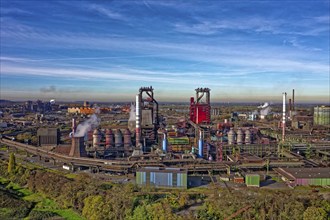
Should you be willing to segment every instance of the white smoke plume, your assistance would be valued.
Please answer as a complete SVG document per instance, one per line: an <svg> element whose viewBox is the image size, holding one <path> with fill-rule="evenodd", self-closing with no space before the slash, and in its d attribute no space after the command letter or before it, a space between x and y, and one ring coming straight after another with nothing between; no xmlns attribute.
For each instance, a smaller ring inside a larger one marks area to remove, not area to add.
<svg viewBox="0 0 330 220"><path fill-rule="evenodd" d="M131 132L133 132L135 130L136 122L136 109L134 104L131 104L130 111L130 113L128 123L128 127Z"/></svg>
<svg viewBox="0 0 330 220"><path fill-rule="evenodd" d="M261 105L257 107L262 109L265 108L269 106L269 104L270 103L266 102L262 105Z"/></svg>
<svg viewBox="0 0 330 220"><path fill-rule="evenodd" d="M74 137L81 137L85 136L85 134L92 129L97 127L99 125L100 121L100 120L94 113L90 118L83 122L78 125L76 131L74 135Z"/></svg>
<svg viewBox="0 0 330 220"><path fill-rule="evenodd" d="M135 121L136 119L136 109L134 105L132 103L130 109L130 114L128 122L129 121Z"/></svg>
<svg viewBox="0 0 330 220"><path fill-rule="evenodd" d="M271 107L269 106L266 107L260 110L260 115L262 115L266 116L270 113L271 109Z"/></svg>

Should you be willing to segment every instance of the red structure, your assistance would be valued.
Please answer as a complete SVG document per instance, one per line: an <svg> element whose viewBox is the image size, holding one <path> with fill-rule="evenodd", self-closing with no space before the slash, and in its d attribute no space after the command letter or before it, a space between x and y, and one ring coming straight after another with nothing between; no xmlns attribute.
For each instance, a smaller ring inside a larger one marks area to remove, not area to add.
<svg viewBox="0 0 330 220"><path fill-rule="evenodd" d="M211 115L210 96L210 89L208 88L198 88L194 91L196 91L196 100L195 102L194 97L191 97L190 102L190 120L197 124L209 124L211 120ZM204 99L201 98L205 97L204 98Z"/></svg>

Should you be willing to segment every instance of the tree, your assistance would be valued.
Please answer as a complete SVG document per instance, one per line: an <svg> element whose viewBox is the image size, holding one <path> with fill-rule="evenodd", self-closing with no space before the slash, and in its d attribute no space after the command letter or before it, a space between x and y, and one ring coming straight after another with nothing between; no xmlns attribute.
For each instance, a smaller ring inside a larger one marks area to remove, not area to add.
<svg viewBox="0 0 330 220"><path fill-rule="evenodd" d="M11 153L10 156L8 166L8 173L11 174L15 173L16 166L15 157L14 153Z"/></svg>
<svg viewBox="0 0 330 220"><path fill-rule="evenodd" d="M327 213L324 209L313 206L311 206L306 209L303 214L303 219L306 220L326 220L327 218Z"/></svg>

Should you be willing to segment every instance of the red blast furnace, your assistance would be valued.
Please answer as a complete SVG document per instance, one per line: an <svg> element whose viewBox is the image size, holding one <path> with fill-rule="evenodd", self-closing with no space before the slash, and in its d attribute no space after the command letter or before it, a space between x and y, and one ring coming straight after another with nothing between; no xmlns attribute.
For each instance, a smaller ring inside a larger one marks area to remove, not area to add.
<svg viewBox="0 0 330 220"><path fill-rule="evenodd" d="M210 115L211 110L210 101L210 89L208 88L197 88L196 90L195 88L196 94L196 100L195 102L194 97L191 97L190 102L190 120L197 124L209 124L211 120L211 113ZM204 98L204 99L201 98L205 97Z"/></svg>

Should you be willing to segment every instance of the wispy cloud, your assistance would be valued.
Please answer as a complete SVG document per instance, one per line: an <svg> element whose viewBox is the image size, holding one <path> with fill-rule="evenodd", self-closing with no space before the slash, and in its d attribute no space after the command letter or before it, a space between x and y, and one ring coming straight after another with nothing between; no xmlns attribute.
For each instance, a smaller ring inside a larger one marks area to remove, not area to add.
<svg viewBox="0 0 330 220"><path fill-rule="evenodd" d="M2 65L1 71L3 75L10 74L27 75L54 77L69 78L74 78L82 80L121 80L135 82L133 81L152 82L157 82L179 84L189 84L194 83L189 79L187 79L179 75L176 77L166 77L166 74L158 74L155 71L151 76L151 72L145 71L135 71L131 70L124 73L122 69L120 72L112 71L89 70L77 69L67 69L53 68L49 68L22 66Z"/></svg>
<svg viewBox="0 0 330 220"><path fill-rule="evenodd" d="M296 38L292 38L288 40L284 40L284 42L282 43L286 44L288 43L294 47L295 47L302 50L311 51L322 51L322 49L321 48L311 47L306 46Z"/></svg>
<svg viewBox="0 0 330 220"><path fill-rule="evenodd" d="M223 18L217 19L207 19L198 17L200 18L196 18L197 22L190 24L184 23L180 23L174 24L175 30L179 32L187 33L191 33L200 35L204 35L213 34L226 30L239 30L259 32L273 32L271 33L279 32L279 27L285 22L279 19L275 20L271 20L263 18L253 17L254 18L236 19L231 19L231 20Z"/></svg>
<svg viewBox="0 0 330 220"><path fill-rule="evenodd" d="M29 15L33 14L32 12L18 8L9 8L1 7L0 10L1 14L4 15L19 14L25 15Z"/></svg>
<svg viewBox="0 0 330 220"><path fill-rule="evenodd" d="M93 4L87 6L89 10L94 11L98 13L111 19L117 20L121 20L126 21L127 19L128 18L120 13L114 11L104 6Z"/></svg>

